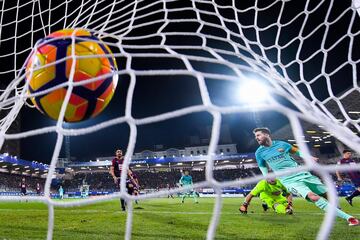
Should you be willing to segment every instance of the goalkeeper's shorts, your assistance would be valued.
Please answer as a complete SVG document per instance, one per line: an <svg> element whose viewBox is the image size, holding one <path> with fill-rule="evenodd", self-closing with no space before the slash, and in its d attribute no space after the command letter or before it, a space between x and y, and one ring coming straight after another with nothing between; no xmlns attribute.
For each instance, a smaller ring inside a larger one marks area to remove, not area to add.
<svg viewBox="0 0 360 240"><path fill-rule="evenodd" d="M269 197L264 195L260 195L260 199L264 202L270 207L273 208L275 204L281 204L287 206L288 203L286 198L285 197L281 195L276 197Z"/></svg>

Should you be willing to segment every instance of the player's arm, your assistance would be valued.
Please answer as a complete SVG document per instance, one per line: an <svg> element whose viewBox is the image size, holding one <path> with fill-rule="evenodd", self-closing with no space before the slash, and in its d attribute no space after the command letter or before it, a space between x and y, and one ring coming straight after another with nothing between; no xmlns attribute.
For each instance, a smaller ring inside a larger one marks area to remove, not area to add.
<svg viewBox="0 0 360 240"><path fill-rule="evenodd" d="M133 174L131 170L129 168L127 171L128 176L132 181L133 179Z"/></svg>
<svg viewBox="0 0 360 240"><path fill-rule="evenodd" d="M287 143L284 143L290 146L286 148L290 149L289 150L289 154L290 153L302 158L305 158L304 154L296 147L291 145ZM313 156L312 157L314 161L318 161L318 158L317 158Z"/></svg>
<svg viewBox="0 0 360 240"><path fill-rule="evenodd" d="M134 177L133 173L129 168L128 171L128 175L132 183L137 187L138 187L138 183Z"/></svg>
<svg viewBox="0 0 360 240"><path fill-rule="evenodd" d="M263 175L266 176L268 173L268 169L265 161L260 155L260 153L259 155L257 151L255 154L255 157L259 168Z"/></svg>
<svg viewBox="0 0 360 240"><path fill-rule="evenodd" d="M181 187L183 184L183 175L179 180L179 183Z"/></svg>
<svg viewBox="0 0 360 240"><path fill-rule="evenodd" d="M339 181L343 181L343 179L339 171L336 171L337 180Z"/></svg>
<svg viewBox="0 0 360 240"><path fill-rule="evenodd" d="M336 173L335 171L337 178L338 181L343 181L343 179L340 173L340 171L336 170ZM337 164L340 165L341 163L339 160Z"/></svg>
<svg viewBox="0 0 360 240"><path fill-rule="evenodd" d="M247 212L248 206L249 206L251 201L253 197L258 195L262 192L263 192L265 188L264 189L265 180L261 180L261 181L257 183L257 184L246 197L242 205L240 206L239 211L242 213L246 214Z"/></svg>
<svg viewBox="0 0 360 240"><path fill-rule="evenodd" d="M114 179L114 183L117 184L117 177L115 176L114 167L114 163L111 167L110 165L110 169L109 172L113 178Z"/></svg>
<svg viewBox="0 0 360 240"><path fill-rule="evenodd" d="M291 193L287 193L286 198L288 203L288 207L292 207L293 205L292 201L293 203L293 198Z"/></svg>
<svg viewBox="0 0 360 240"><path fill-rule="evenodd" d="M248 206L249 206L251 201L254 196L254 194L253 196L250 192L246 197L242 205L240 206L239 211L244 214L248 214L247 213Z"/></svg>
<svg viewBox="0 0 360 240"><path fill-rule="evenodd" d="M133 179L135 180L134 181L139 185L139 181L137 177Z"/></svg>
<svg viewBox="0 0 360 240"><path fill-rule="evenodd" d="M135 184L138 189L140 187L138 178L136 177L134 178L133 179Z"/></svg>

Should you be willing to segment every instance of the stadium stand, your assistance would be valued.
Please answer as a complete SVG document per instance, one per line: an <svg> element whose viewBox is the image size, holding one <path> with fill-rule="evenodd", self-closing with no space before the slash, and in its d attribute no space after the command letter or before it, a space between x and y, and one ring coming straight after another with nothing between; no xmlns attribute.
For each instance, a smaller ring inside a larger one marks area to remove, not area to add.
<svg viewBox="0 0 360 240"><path fill-rule="evenodd" d="M7 173L0 173L0 194L20 193L20 187L19 185L22 179L25 178L26 186L27 184L27 189L28 193L35 193L36 191L36 183L40 183L42 190L45 183L45 179L43 178L33 177Z"/></svg>
<svg viewBox="0 0 360 240"><path fill-rule="evenodd" d="M80 185L86 184L90 185L90 190L95 191L114 191L114 186L113 181L111 177L108 172L82 172L76 173L73 179L64 180L63 185L69 191L74 191L78 189ZM180 178L182 173L179 169L173 169L169 171L165 171L153 169L149 170L135 171L139 179L140 183L141 189L159 189L166 188L168 183L172 187L176 186ZM245 178L259 174L259 170L256 168L251 168L249 169L227 169L215 170L214 173L215 179L219 181L225 181L234 180L240 178ZM191 175L195 183L205 180L205 171L191 171Z"/></svg>

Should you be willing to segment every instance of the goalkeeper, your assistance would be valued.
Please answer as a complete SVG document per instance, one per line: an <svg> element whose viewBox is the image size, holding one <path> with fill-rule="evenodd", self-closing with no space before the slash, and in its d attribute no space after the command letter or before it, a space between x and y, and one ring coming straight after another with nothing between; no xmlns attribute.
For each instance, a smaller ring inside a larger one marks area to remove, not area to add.
<svg viewBox="0 0 360 240"><path fill-rule="evenodd" d="M268 205L268 206L273 208L276 213L285 214L293 214L292 203L292 196L285 187L281 183L278 179L268 179L266 180L260 180L257 184L252 190L246 197L244 203L240 206L239 211L242 213L246 214L251 201L254 196L260 195L260 199Z"/></svg>
<svg viewBox="0 0 360 240"><path fill-rule="evenodd" d="M182 176L179 181L180 185L185 187L188 186L192 186L193 184L192 178L189 174L189 171L185 170L183 175ZM184 203L184 200L187 195L189 197L192 196L196 204L197 202L198 204L197 195L193 189L188 189L183 193L182 197L182 201L180 202Z"/></svg>

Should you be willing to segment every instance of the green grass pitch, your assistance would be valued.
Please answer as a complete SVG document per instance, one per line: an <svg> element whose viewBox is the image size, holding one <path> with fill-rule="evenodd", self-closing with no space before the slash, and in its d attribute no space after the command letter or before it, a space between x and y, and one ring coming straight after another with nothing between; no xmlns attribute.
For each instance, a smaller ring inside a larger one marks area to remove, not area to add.
<svg viewBox="0 0 360 240"><path fill-rule="evenodd" d="M227 240L236 239L267 240L294 239L298 240L315 239L324 215L322 211L311 204L302 199L294 199L294 206L295 214L291 216L277 215L271 211L264 213L257 198L252 202L247 215L241 215L238 209L244 198L224 198L220 221L216 233L216 239ZM183 205L178 199L154 199L141 201L139 205L135 205L132 232L132 239L205 239L208 226L211 218L215 200L211 198L199 198L200 204L194 204L192 199L187 199ZM126 213L121 211L119 201L114 200L98 204L71 208L55 208L55 225L53 239L84 239L88 240L105 239L124 239ZM22 203L18 202L9 203L0 202L0 239L46 239L47 225L47 206L41 203L27 202ZM360 227L348 227L346 221L338 218L329 239L353 240L360 239ZM344 199L340 199L343 210L357 217L360 217L360 199L354 199L354 207L349 206Z"/></svg>

